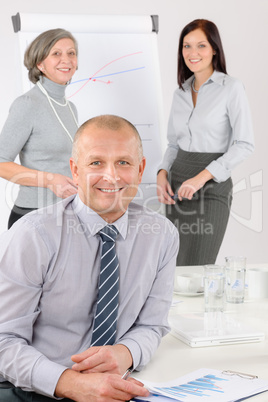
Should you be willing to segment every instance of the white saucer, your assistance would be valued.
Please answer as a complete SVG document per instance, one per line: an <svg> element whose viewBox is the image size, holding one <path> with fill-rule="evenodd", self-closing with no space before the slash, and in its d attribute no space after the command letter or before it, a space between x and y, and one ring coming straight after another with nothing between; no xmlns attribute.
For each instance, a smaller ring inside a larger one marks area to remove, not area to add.
<svg viewBox="0 0 268 402"><path fill-rule="evenodd" d="M181 296L194 297L200 296L204 294L204 291L191 293L186 293L174 291L174 293Z"/></svg>

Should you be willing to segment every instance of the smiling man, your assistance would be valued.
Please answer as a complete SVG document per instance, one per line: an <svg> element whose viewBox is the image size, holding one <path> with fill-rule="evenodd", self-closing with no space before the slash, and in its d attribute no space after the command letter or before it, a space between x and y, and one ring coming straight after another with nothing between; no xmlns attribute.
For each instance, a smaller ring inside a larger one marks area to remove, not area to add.
<svg viewBox="0 0 268 402"><path fill-rule="evenodd" d="M134 126L125 120L110 116L102 116L90 120L81 127L77 132L73 147L73 156L71 159L71 168L74 180L78 186L79 190L79 195L82 202L96 212L104 219L108 222L112 222L118 219L126 211L131 200L135 197L145 166L145 159L143 156L142 146L140 137Z"/></svg>
<svg viewBox="0 0 268 402"><path fill-rule="evenodd" d="M135 127L121 117L107 115L93 118L82 125L76 134L70 163L74 181L78 187L78 194L50 207L29 214L22 218L6 233L0 237L0 381L0 402L30 401L42 402L61 397L64 401L91 402L129 401L133 396L147 396L148 392L141 383L131 378L126 381L121 378L127 369L140 370L148 363L159 344L161 339L169 330L167 318L172 296L175 261L179 244L177 230L166 218L132 202L136 194L145 166L140 137ZM115 281L102 296L101 290L115 275ZM104 281L100 277L111 269ZM107 237L107 225L111 231ZM102 322L98 321L100 315L104 318ZM115 288L117 292L110 293Z"/></svg>

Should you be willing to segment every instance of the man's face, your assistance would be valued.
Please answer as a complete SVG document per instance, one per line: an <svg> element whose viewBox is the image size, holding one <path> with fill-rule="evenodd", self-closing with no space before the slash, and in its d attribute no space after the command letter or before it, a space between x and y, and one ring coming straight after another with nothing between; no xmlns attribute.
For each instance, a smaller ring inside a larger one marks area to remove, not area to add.
<svg viewBox="0 0 268 402"><path fill-rule="evenodd" d="M127 125L115 131L107 128L99 128L94 125L85 128L79 140L79 157L77 163L71 158L71 167L73 178L79 189L79 195L84 204L88 206L108 222L113 222L123 215L132 199L134 198L137 192L138 185L141 181L143 172L145 167L145 158L140 159L139 154L138 141L134 133Z"/></svg>

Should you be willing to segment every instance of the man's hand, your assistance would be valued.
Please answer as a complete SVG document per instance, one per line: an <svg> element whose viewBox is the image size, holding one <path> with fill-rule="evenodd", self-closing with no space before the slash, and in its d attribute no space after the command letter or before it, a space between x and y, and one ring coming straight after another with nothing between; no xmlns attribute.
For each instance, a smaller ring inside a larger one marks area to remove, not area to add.
<svg viewBox="0 0 268 402"><path fill-rule="evenodd" d="M92 347L81 353L71 357L76 364L73 365L72 369L79 372L86 373L112 373L116 374L123 375L128 368L132 366L132 358L131 354L126 346L119 344L118 345L96 346Z"/></svg>
<svg viewBox="0 0 268 402"><path fill-rule="evenodd" d="M136 380L131 378L128 380L122 380L120 375L116 374L96 373L82 374L68 368L60 377L55 390L55 396L58 397L69 398L77 402L120 402L129 400L136 396L148 397L149 393L148 390L144 387L142 383Z"/></svg>

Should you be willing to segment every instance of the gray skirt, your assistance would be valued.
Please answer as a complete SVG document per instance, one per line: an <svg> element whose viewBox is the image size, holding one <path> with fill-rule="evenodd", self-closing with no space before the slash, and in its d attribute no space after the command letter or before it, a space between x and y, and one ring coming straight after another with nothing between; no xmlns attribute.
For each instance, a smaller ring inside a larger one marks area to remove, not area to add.
<svg viewBox="0 0 268 402"><path fill-rule="evenodd" d="M192 200L184 199L181 201L178 200L175 205L166 205L166 215L178 229L180 236L180 248L177 260L177 266L211 264L215 263L226 229L229 217L232 200L232 181L230 177L226 182L218 183L212 180L208 181L205 186L195 193ZM184 181L193 177L205 169L207 165L222 155L222 153L208 153L190 152L179 150L176 158L170 170L169 180L173 191L176 192Z"/></svg>

